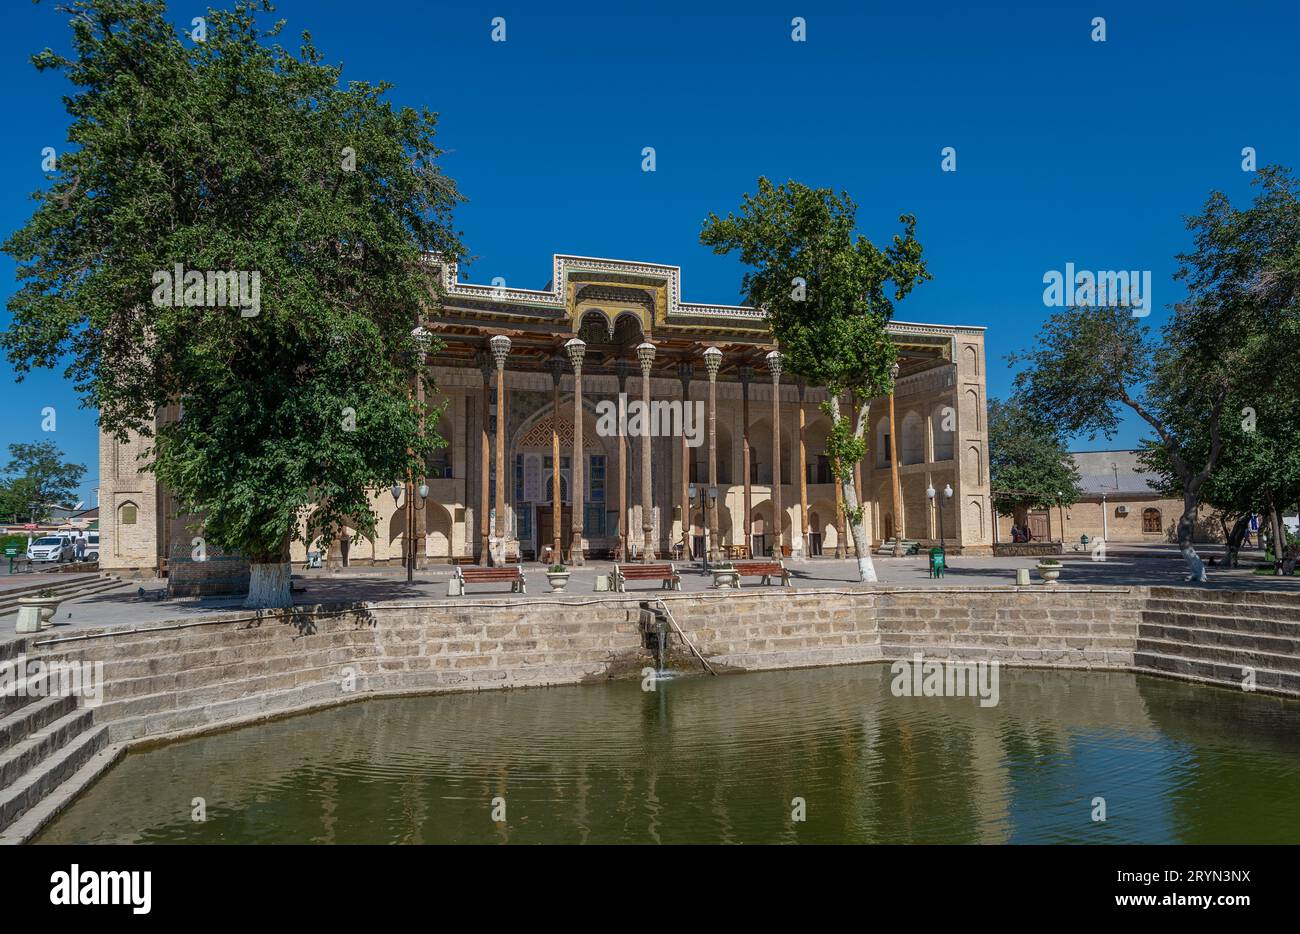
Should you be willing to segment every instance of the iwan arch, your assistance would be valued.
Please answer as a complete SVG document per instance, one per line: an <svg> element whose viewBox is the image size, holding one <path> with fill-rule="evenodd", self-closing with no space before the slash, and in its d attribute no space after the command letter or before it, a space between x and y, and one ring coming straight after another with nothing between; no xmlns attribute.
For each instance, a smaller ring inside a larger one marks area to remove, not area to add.
<svg viewBox="0 0 1300 934"><path fill-rule="evenodd" d="M852 555L823 447L830 423L819 407L827 395L821 387L802 385L768 361L774 345L762 311L746 306L689 303L681 300L680 267L556 254L548 287L534 290L459 283L456 266L430 260L446 294L422 321L443 343L431 361L437 396L429 401L445 407L437 428L448 442L427 465L428 498L414 518L418 562L487 562L495 546L511 559L541 557L557 543L567 560L637 555L694 555L713 547L721 554L768 553L779 542L785 554ZM892 413L888 397L871 400L871 449L856 478L874 548L897 531L926 544L943 538L951 551L988 553L993 539L987 444L984 328L893 322L888 327L901 355ZM100 433L103 568L145 572L188 559L192 534L168 493L137 467L138 439L121 444ZM597 431L597 404L624 391L630 399L704 402L705 441L692 449L680 437L608 437ZM336 563L401 564L407 526L406 503L376 490L377 534L358 543L312 543ZM954 490L943 504L943 528L926 488ZM891 434L897 438L899 495L894 492ZM292 558L305 561L307 548L296 542ZM711 431L708 414L711 393L717 416ZM508 482L497 486L498 461ZM497 541L498 509L505 538Z"/></svg>

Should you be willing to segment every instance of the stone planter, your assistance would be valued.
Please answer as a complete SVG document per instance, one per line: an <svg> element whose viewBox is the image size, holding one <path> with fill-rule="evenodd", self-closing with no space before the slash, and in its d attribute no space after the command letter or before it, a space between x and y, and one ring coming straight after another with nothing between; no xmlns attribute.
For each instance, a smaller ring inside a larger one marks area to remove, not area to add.
<svg viewBox="0 0 1300 934"><path fill-rule="evenodd" d="M1046 584L1052 585L1056 584L1062 570L1062 565L1058 564L1048 564L1040 562L1037 567L1040 576Z"/></svg>
<svg viewBox="0 0 1300 934"><path fill-rule="evenodd" d="M563 592L568 582L570 576L570 572L551 572L547 571L546 576L551 588L551 592L556 593Z"/></svg>
<svg viewBox="0 0 1300 934"><path fill-rule="evenodd" d="M715 590L725 586L739 589L739 575L737 571L734 567L714 567L709 570L713 577L714 582L713 586Z"/></svg>
<svg viewBox="0 0 1300 934"><path fill-rule="evenodd" d="M52 626L51 620L61 600L59 596L44 597L36 596L23 596L18 598L19 608L15 629L19 633L34 633Z"/></svg>

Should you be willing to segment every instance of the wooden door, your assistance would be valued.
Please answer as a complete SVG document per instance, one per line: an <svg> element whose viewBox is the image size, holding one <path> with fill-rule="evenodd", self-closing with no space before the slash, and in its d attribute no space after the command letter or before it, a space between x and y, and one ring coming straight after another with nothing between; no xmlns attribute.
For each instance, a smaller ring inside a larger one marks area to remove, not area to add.
<svg viewBox="0 0 1300 934"><path fill-rule="evenodd" d="M537 506L538 554L553 543L553 508L549 503ZM572 532L572 508L568 506L562 506L561 515L561 548L567 551ZM552 560L559 561L558 557Z"/></svg>

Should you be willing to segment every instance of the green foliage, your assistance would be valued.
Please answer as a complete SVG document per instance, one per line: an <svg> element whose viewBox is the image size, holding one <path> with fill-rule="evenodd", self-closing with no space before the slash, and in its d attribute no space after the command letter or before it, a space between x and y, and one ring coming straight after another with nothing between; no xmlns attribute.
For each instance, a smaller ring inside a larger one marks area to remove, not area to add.
<svg viewBox="0 0 1300 934"><path fill-rule="evenodd" d="M0 537L0 559L3 559L5 550L11 548L17 549L19 555L25 555L27 539L26 535L4 535Z"/></svg>
<svg viewBox="0 0 1300 934"><path fill-rule="evenodd" d="M277 44L280 23L263 32L256 23L267 3L241 2L231 11L208 11L205 43L176 32L159 0L82 0L70 6L74 53L69 59L47 49L33 57L37 68L61 70L76 90L66 100L71 144L29 222L5 243L24 285L8 302L13 321L2 342L17 371L63 364L87 405L99 408L102 427L122 438L131 430L153 437L150 465L186 508L203 515L205 534L216 544L264 561L282 555L304 512L317 503L306 538L334 537L347 516L365 533L373 529L369 490L420 471L434 440L419 433L422 416L433 431L437 414L410 403L410 387L424 369L410 333L438 287L422 260L428 250L453 260L464 255L450 216L461 195L436 166L435 115L388 104L388 85L342 81L305 34L296 56ZM258 272L261 283L260 314L244 318L238 308L156 305L154 275L179 263L187 270ZM179 403L184 416L154 429L156 414Z"/></svg>
<svg viewBox="0 0 1300 934"><path fill-rule="evenodd" d="M1020 509L1034 509L1057 505L1071 506L1082 496L1077 468L1069 454L1061 430L1054 424L1044 419L1014 395L1005 402L990 398L988 411L989 450L992 487L995 494L994 505L1000 515L1013 516Z"/></svg>
<svg viewBox="0 0 1300 934"><path fill-rule="evenodd" d="M65 462L63 453L52 440L30 443L14 443L9 445L10 460L4 469L5 476L0 479L0 517L12 517L27 520L33 516L33 504L37 504L34 517L36 521L44 520L50 514L46 507L53 503L72 505L86 472L85 465Z"/></svg>
<svg viewBox="0 0 1300 934"><path fill-rule="evenodd" d="M704 224L700 241L722 255L736 250L749 268L741 286L750 303L765 310L789 372L835 393L850 391L865 400L887 391L897 354L885 330L895 304L929 276L922 258L922 246L915 238L915 217L900 216L903 230L884 251L877 248L866 236L854 233L857 205L842 191L838 196L830 189L812 189L793 180L777 187L766 178L759 178L757 195L745 194L739 213L720 218L712 213ZM805 283L801 296L798 279Z"/></svg>
<svg viewBox="0 0 1300 934"><path fill-rule="evenodd" d="M1195 505L1202 497L1231 509L1247 509L1267 487L1290 483L1295 471L1287 444L1278 442L1294 438L1295 401L1299 398L1296 368L1279 364L1277 357L1300 338L1300 204L1296 184L1285 169L1269 166L1254 180L1259 190L1250 208L1235 210L1221 192L1212 193L1201 213L1187 220L1195 248L1181 255L1178 277L1189 291L1156 338L1124 308L1069 309L1051 315L1034 350L1018 360L1030 365L1016 377L1016 385L1029 407L1067 432L1113 435L1125 406L1145 421L1156 434L1144 451L1145 462L1166 477L1166 492L1182 496L1186 507L1178 529L1180 543L1189 545ZM1251 437L1235 428L1246 406L1268 415L1271 427ZM1220 478L1224 458L1235 463Z"/></svg>

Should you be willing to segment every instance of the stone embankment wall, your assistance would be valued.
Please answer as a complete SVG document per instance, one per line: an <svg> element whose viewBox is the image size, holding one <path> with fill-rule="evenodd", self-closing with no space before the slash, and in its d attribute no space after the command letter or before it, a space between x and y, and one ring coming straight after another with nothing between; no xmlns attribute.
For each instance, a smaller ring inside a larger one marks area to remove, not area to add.
<svg viewBox="0 0 1300 934"><path fill-rule="evenodd" d="M29 656L104 663L104 698L95 712L96 725L108 725L113 742L195 731L381 694L579 683L648 664L640 630L641 606L661 599L682 632L714 665L753 670L847 664L908 657L986 659L1033 666L1140 670L1240 687L1243 666L1251 666L1257 690L1300 696L1300 595L1162 588L1038 586L814 591L771 587L721 593L667 593L649 590L605 598L530 598L514 601L383 604L362 607L301 609L291 615L234 613L132 629L40 633L15 647Z"/></svg>

